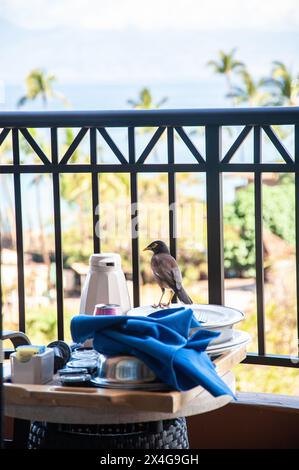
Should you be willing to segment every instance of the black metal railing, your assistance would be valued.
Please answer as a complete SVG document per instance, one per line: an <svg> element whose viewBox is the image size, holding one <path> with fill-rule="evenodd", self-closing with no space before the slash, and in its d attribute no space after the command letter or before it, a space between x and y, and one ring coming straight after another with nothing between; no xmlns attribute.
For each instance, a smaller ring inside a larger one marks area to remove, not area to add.
<svg viewBox="0 0 299 470"><path fill-rule="evenodd" d="M222 173L250 172L254 174L255 233L258 354L248 354L245 363L298 367L298 362L287 356L267 355L265 344L264 275L262 224L262 174L269 172L295 174L296 222L297 324L299 333L299 128L299 108L253 108L246 109L118 111L84 112L0 112L0 145L7 139L12 138L13 164L0 164L0 173L13 175L14 185L19 311L19 329L25 331L25 309L24 258L23 222L21 190L21 174L52 174L54 217L56 275L57 305L57 335L60 340L64 338L63 271L60 194L60 184L59 175L67 173L86 173L91 175L93 222L94 229L99 221L97 207L99 203L99 186L98 174L103 173L128 173L130 177L130 197L133 210L131 214L132 232L132 273L134 290L134 306L140 305L140 272L138 235L133 237L133 232L138 221L138 174L167 172L168 176L169 228L171 253L175 256L177 247L176 230L176 174L180 172L202 172L206 174L208 260L209 303L224 304L223 223L222 212L223 208ZM293 154L289 153L273 130L272 125L294 125L295 144ZM283 160L277 163L262 163L261 132L266 133ZM231 159L251 132L253 135L253 163L232 163ZM163 134L167 135L167 163L143 164ZM47 156L29 132L28 128L49 128L51 135L51 154ZM80 128L78 133L64 155L59 155L57 133L59 128ZM135 138L135 128L150 127L158 128L140 155L136 155ZM183 126L203 126L205 130L205 157L200 153ZM222 126L245 126L222 158ZM175 163L174 135L181 139L195 159L195 163ZM106 129L112 127L127 128L128 158L123 154ZM21 164L19 134L24 137L40 160L40 164ZM68 164L82 139L89 134L89 149L90 161L86 163ZM118 165L98 162L97 138L103 139L119 161ZM100 252L100 240L93 229L93 252Z"/></svg>

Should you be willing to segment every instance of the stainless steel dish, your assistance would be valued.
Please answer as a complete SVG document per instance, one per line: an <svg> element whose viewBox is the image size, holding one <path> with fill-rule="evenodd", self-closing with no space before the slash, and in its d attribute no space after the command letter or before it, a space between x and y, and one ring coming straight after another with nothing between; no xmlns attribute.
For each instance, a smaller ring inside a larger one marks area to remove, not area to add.
<svg viewBox="0 0 299 470"><path fill-rule="evenodd" d="M96 351L92 349L78 349L73 352L72 353L71 360L87 360L98 361L99 355L100 354Z"/></svg>
<svg viewBox="0 0 299 470"><path fill-rule="evenodd" d="M171 388L167 384L158 382L132 383L133 382L128 383L124 382L113 382L97 377L91 379L90 383L94 386L100 388L122 389L123 390L138 390L151 391L168 390Z"/></svg>
<svg viewBox="0 0 299 470"><path fill-rule="evenodd" d="M139 359L133 356L111 356L99 355L99 367L98 378L105 381L106 384L111 383L133 384L148 383L156 380L156 375Z"/></svg>
<svg viewBox="0 0 299 470"><path fill-rule="evenodd" d="M75 360L71 361L66 364L67 368L72 368L74 369L74 373L78 368L81 369L87 369L88 373L91 374L96 374L98 370L98 362L93 360L89 360L85 359L87 360Z"/></svg>

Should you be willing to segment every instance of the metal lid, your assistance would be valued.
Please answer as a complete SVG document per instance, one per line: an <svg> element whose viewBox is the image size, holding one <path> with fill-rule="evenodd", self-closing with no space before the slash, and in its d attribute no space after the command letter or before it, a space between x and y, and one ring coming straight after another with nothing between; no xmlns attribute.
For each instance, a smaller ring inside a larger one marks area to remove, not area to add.
<svg viewBox="0 0 299 470"><path fill-rule="evenodd" d="M101 354L100 357L98 378L104 379L109 383L138 383L151 382L155 380L156 376L151 369L148 368L145 363L135 356L108 356Z"/></svg>
<svg viewBox="0 0 299 470"><path fill-rule="evenodd" d="M100 254L95 254L91 255L89 262L90 262L90 266L107 270L105 269L110 270L117 269L121 268L121 258L119 254L115 253L98 253Z"/></svg>

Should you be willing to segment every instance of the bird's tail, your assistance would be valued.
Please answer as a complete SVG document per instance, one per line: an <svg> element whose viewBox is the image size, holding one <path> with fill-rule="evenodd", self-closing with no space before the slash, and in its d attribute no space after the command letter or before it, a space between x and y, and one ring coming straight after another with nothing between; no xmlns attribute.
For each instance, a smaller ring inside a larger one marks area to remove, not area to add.
<svg viewBox="0 0 299 470"><path fill-rule="evenodd" d="M187 293L183 287L180 287L182 288L178 290L177 289L175 293L180 301L181 301L185 304L192 304L193 302L191 298L189 297Z"/></svg>

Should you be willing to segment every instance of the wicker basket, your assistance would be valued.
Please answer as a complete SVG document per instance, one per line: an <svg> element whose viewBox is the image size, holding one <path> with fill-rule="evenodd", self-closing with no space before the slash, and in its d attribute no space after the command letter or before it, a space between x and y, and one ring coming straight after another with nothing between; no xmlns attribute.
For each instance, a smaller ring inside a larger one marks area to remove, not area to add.
<svg viewBox="0 0 299 470"><path fill-rule="evenodd" d="M28 444L28 449L188 449L188 438L185 418L176 418L176 419L145 423L136 423L113 425L73 425L32 422L29 435Z"/></svg>

